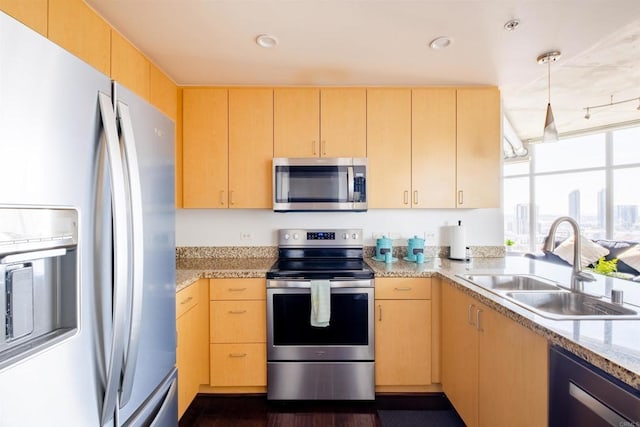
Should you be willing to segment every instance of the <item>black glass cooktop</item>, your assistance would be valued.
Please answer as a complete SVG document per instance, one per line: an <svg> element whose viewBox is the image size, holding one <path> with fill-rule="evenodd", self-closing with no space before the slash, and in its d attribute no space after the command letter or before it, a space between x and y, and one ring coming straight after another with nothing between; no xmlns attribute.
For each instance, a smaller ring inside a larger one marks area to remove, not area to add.
<svg viewBox="0 0 640 427"><path fill-rule="evenodd" d="M310 280L343 278L348 279L371 279L374 275L373 271L363 260L361 250L356 250L337 252L324 249L322 251L305 249L285 250L281 249L279 258L267 273L267 279L284 278L298 278Z"/></svg>

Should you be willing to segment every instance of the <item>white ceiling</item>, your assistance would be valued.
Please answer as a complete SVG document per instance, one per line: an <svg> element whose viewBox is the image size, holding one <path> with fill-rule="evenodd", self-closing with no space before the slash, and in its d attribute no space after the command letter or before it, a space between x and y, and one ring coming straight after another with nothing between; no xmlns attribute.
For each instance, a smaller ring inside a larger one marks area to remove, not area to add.
<svg viewBox="0 0 640 427"><path fill-rule="evenodd" d="M639 120L638 102L625 103L618 107L593 110L591 120L584 120L584 107L606 103L640 96L640 0L251 0L85 0L180 85L384 85L403 86L426 85L495 85L501 88L505 113L522 140L541 137L547 100L547 67L536 63L538 55L550 50L562 50L562 58L551 66L551 100L559 134L615 123ZM273 49L259 48L254 38L263 32L275 36L280 43ZM445 35L453 37L453 44L445 50L432 50L427 46L433 38ZM502 28L513 17L520 20L519 28L511 33Z"/></svg>

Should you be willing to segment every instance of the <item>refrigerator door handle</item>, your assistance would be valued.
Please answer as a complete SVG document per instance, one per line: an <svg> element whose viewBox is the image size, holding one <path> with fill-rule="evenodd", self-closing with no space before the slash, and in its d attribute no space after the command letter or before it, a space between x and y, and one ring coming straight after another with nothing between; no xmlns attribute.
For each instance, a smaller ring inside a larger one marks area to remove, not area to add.
<svg viewBox="0 0 640 427"><path fill-rule="evenodd" d="M99 91L98 95L103 128L103 137L101 138L105 145L109 168L113 224L113 256L114 260L113 287L112 337L106 379L105 392L101 416L101 425L105 425L111 421L114 416L117 402L124 351L124 336L126 314L128 267L128 252L127 231L128 227L125 178L123 169L114 110L109 96Z"/></svg>
<svg viewBox="0 0 640 427"><path fill-rule="evenodd" d="M120 399L120 408L126 405L131 396L133 387L140 339L140 330L142 318L144 259L143 216L140 172L130 111L128 106L119 100L116 104L116 113L119 120L124 149L124 159L125 171L128 175L132 234L132 257L130 265L132 269L131 283L130 321L127 327L128 341L123 370L122 385Z"/></svg>

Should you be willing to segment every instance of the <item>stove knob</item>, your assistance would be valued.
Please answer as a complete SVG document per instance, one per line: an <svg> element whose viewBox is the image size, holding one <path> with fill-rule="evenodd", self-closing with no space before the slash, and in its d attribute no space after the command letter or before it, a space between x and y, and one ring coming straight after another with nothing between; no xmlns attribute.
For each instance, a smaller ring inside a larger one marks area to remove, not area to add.
<svg viewBox="0 0 640 427"><path fill-rule="evenodd" d="M349 235L348 233L344 233L343 236L342 236L344 240L348 240L350 236Z"/></svg>
<svg viewBox="0 0 640 427"><path fill-rule="evenodd" d="M294 233L293 235L293 239L296 240L298 240L299 236L298 233Z"/></svg>
<svg viewBox="0 0 640 427"><path fill-rule="evenodd" d="M284 236L284 240L289 240L290 238L290 236L287 232Z"/></svg>
<svg viewBox="0 0 640 427"><path fill-rule="evenodd" d="M352 239L353 238L354 240L358 240L359 236L358 233L353 233Z"/></svg>

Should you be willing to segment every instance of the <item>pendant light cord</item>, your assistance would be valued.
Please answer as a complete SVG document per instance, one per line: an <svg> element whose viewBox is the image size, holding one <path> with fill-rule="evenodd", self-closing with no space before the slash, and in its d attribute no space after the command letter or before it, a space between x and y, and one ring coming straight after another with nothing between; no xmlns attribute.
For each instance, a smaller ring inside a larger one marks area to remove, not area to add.
<svg viewBox="0 0 640 427"><path fill-rule="evenodd" d="M548 103L550 106L550 67L551 57L549 57L547 58L548 70Z"/></svg>

